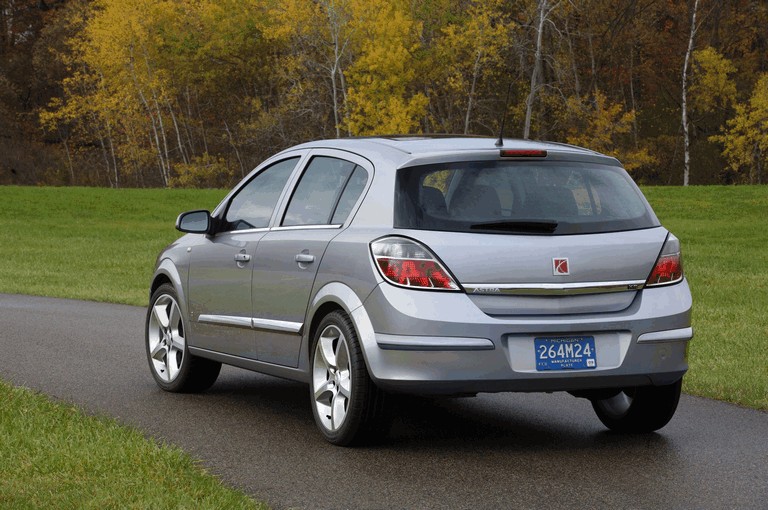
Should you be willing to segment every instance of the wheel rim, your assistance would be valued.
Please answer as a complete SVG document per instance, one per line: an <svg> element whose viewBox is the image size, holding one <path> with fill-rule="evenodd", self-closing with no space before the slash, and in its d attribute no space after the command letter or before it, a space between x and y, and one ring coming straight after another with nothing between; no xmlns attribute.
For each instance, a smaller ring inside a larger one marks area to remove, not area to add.
<svg viewBox="0 0 768 510"><path fill-rule="evenodd" d="M185 347L185 335L181 313L178 304L174 298L167 294L163 294L154 302L148 324L148 345L152 367L159 378L165 382L171 382L177 377L183 362Z"/></svg>
<svg viewBox="0 0 768 510"><path fill-rule="evenodd" d="M331 325L323 330L317 342L315 350L313 366L313 394L317 414L323 427L330 431L336 431L342 426L347 415L352 389L350 374L350 358L346 338L337 326Z"/></svg>

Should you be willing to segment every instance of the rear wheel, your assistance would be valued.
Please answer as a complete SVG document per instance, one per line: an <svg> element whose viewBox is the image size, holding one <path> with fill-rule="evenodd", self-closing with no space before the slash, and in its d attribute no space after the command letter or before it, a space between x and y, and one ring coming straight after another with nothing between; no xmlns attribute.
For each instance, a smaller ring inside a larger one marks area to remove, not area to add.
<svg viewBox="0 0 768 510"><path fill-rule="evenodd" d="M186 322L178 303L178 297L172 285L164 283L152 294L146 320L146 353L151 372L156 382L162 389L172 392L199 392L207 389L214 384L220 371L221 363L191 355L188 350L186 338L187 331Z"/></svg>
<svg viewBox="0 0 768 510"><path fill-rule="evenodd" d="M373 441L384 436L388 430L390 421L385 409L385 396L369 377L355 329L349 317L341 311L334 311L327 315L318 326L314 339L311 357L311 380L310 389L313 414L318 428L329 442L343 446Z"/></svg>
<svg viewBox="0 0 768 510"><path fill-rule="evenodd" d="M678 405L682 384L682 379L675 383L663 386L647 386L623 389L610 398L592 400L592 405L598 417L605 426L614 431L639 433L652 432L665 426L672 418Z"/></svg>

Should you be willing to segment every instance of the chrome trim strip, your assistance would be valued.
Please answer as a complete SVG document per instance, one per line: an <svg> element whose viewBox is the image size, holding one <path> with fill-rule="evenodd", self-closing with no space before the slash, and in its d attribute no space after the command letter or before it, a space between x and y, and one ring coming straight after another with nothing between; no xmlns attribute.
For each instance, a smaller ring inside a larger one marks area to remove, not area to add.
<svg viewBox="0 0 768 510"><path fill-rule="evenodd" d="M257 228L245 229L240 230L236 230L217 232L214 237L224 236L227 235L231 236L232 235L246 234L257 233L264 233L269 231L269 227L261 227Z"/></svg>
<svg viewBox="0 0 768 510"><path fill-rule="evenodd" d="M530 295L534 296L559 295L575 295L633 291L642 290L645 285L645 280L635 280L631 281L597 282L553 284L544 283L540 284L529 283L523 284L462 284L468 294L481 295Z"/></svg>
<svg viewBox="0 0 768 510"><path fill-rule="evenodd" d="M390 350L431 351L456 351L479 350L492 350L496 347L491 340L484 338L440 337L415 336L417 337L383 334L376 334L376 341L380 349Z"/></svg>
<svg viewBox="0 0 768 510"><path fill-rule="evenodd" d="M302 327L303 323L298 323L286 321L266 319L262 319L252 318L252 327L255 329L260 329L291 333L298 334Z"/></svg>
<svg viewBox="0 0 768 510"><path fill-rule="evenodd" d="M324 225L300 225L284 226L280 226L272 227L269 231L275 231L298 230L313 230L334 229L338 229L342 227L342 224L338 224L328 225L322 224Z"/></svg>
<svg viewBox="0 0 768 510"><path fill-rule="evenodd" d="M252 329L252 319L247 317L228 316L220 315L210 315L204 314L199 316L197 320L199 323L203 323L239 327Z"/></svg>
<svg viewBox="0 0 768 510"><path fill-rule="evenodd" d="M640 335L637 340L638 343L672 342L688 341L692 339L694 333L692 327L678 329L645 333Z"/></svg>
<svg viewBox="0 0 768 510"><path fill-rule="evenodd" d="M259 329L299 334L303 324L293 322L276 320L231 316L202 314L198 317L197 322L202 323L253 329Z"/></svg>

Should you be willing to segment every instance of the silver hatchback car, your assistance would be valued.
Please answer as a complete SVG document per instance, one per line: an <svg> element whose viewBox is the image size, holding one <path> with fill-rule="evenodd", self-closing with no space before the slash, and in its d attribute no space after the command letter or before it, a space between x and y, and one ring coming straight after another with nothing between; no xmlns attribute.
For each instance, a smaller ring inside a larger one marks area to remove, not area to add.
<svg viewBox="0 0 768 510"><path fill-rule="evenodd" d="M385 433L392 414L391 394L458 395L507 391L564 391L590 400L599 419L611 430L646 433L664 427L677 408L691 337L691 293L683 273L679 240L662 226L644 197L617 160L586 149L560 144L489 138L416 136L326 140L295 146L266 160L235 187L213 212L191 211L180 215L175 227L186 234L159 254L152 283L146 325L146 350L151 372L160 387L171 392L204 391L216 381L222 363L307 383L316 425L328 441L341 446L361 442Z"/></svg>

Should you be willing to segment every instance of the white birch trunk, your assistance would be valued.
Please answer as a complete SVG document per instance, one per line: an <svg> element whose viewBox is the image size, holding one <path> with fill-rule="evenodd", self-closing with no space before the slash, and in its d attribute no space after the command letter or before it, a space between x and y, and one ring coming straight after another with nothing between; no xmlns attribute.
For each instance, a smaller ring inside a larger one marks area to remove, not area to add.
<svg viewBox="0 0 768 510"><path fill-rule="evenodd" d="M465 135L469 133L471 114L473 106L477 82L481 67L481 62L483 55L483 51L479 50L476 56L474 66L470 92L469 92L467 109L465 117L464 130Z"/></svg>
<svg viewBox="0 0 768 510"><path fill-rule="evenodd" d="M229 142L235 153L241 170L241 178L245 176L245 167L238 149L235 143L230 129L227 122L224 121L225 130L228 135Z"/></svg>
<svg viewBox="0 0 768 510"><path fill-rule="evenodd" d="M538 10L539 14L537 28L537 36L533 70L532 69L530 84L530 90L526 100L526 113L524 126L523 139L530 139L530 132L532 113L536 95L539 85L539 76L541 72L543 33L543 27L548 14L551 10L547 11L549 4L549 0L539 0Z"/></svg>
<svg viewBox="0 0 768 510"><path fill-rule="evenodd" d="M682 95L681 99L682 107L682 113L681 117L684 139L684 165L683 186L689 186L690 162L690 148L689 125L687 107L687 78L690 59L693 50L695 34L697 29L696 24L696 17L699 0L695 0L693 9L692 18L687 50L685 55L684 66L682 72Z"/></svg>
<svg viewBox="0 0 768 510"><path fill-rule="evenodd" d="M186 150L183 144L180 129L174 112L170 102L166 97L166 105L169 112L170 113L175 130L177 139L177 143L180 154L184 163L189 165L189 158L187 157Z"/></svg>

